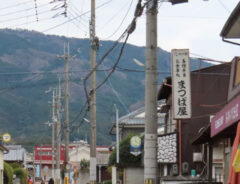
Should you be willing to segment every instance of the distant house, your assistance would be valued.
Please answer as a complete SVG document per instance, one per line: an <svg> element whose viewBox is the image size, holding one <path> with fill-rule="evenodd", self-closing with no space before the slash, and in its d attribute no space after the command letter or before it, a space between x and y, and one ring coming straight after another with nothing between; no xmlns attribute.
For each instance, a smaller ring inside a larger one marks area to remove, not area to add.
<svg viewBox="0 0 240 184"><path fill-rule="evenodd" d="M9 163L17 162L18 163L25 167L26 165L26 158L27 158L26 154L26 150L20 145L6 145L8 146L4 146L9 150L7 154L4 154L4 161L8 162Z"/></svg>
<svg viewBox="0 0 240 184"><path fill-rule="evenodd" d="M0 145L0 183L3 184L3 180L4 172L3 173L4 169L4 153L5 155L8 151L8 149L4 146L1 144Z"/></svg>
<svg viewBox="0 0 240 184"><path fill-rule="evenodd" d="M34 167L36 168L36 172L35 175L37 178L42 177L46 177L47 179L51 177L52 177L52 146L44 145L42 146L36 146L35 149ZM75 168L79 169L80 165L80 162L83 160L89 161L90 159L90 148L89 144L84 141L76 141L72 143L71 143L69 147L69 156L70 164L72 165L72 169ZM107 146L98 146L96 147L97 151L97 161L98 181L103 181L107 179L110 179L110 175L106 172L106 166L108 165L108 161L110 154L109 150ZM60 151L60 166L62 170L65 162L66 162L65 151L65 146L62 145ZM54 159L54 166L56 169L56 156ZM89 183L89 176L85 177L88 181ZM87 175L89 175L88 172Z"/></svg>
<svg viewBox="0 0 240 184"><path fill-rule="evenodd" d="M96 153L97 165L97 182L100 182L111 179L111 175L107 172L107 168L109 159L111 153L108 148L108 146L98 146L96 147L97 155ZM89 161L90 159L90 147L88 143L81 141L73 144L76 146L76 147L72 149L69 153L70 162L73 166L78 167L80 167L80 163L84 160ZM84 175L86 179L86 180L83 181L81 180L77 182L79 183L89 182L89 173L87 172L86 174L86 171Z"/></svg>
<svg viewBox="0 0 240 184"><path fill-rule="evenodd" d="M140 134L144 132L145 126L145 109L146 108L142 107L126 115L119 118L119 139L121 140L129 134L131 133L136 134ZM162 126L163 128L165 114L163 113L158 113L158 123L159 131L161 131ZM111 129L110 132L110 134L116 134L116 122L114 122L114 124ZM159 107L163 105L164 104L160 104Z"/></svg>

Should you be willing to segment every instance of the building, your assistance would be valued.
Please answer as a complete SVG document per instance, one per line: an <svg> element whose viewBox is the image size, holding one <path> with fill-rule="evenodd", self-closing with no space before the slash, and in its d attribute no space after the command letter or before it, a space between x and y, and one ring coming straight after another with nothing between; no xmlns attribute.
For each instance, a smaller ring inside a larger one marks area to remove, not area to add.
<svg viewBox="0 0 240 184"><path fill-rule="evenodd" d="M145 125L145 109L146 108L142 107L126 115L119 118L119 140L121 140L127 136L129 134L139 134L144 133ZM158 119L159 131L160 131L164 122L164 113L158 113ZM110 134L116 134L116 122L114 122L114 124L111 129L110 132ZM162 105L163 104L159 104L159 110Z"/></svg>
<svg viewBox="0 0 240 184"><path fill-rule="evenodd" d="M192 145L192 142L198 133L206 129L210 129L209 123L211 117L223 107L226 103L228 90L225 86L228 86L231 67L231 64L222 64L220 65L216 65L191 72L191 94L192 116L190 119L178 120L173 119L172 95L172 81L171 77L166 78L161 85L158 96L158 100L165 100L166 104L160 111L166 113L164 127L165 125L165 135L167 136L173 134L177 134L177 152L176 157L177 162L170 162L172 163L165 162L159 163L161 172L161 178L165 178L166 180L179 179L179 174L184 176L189 180L188 176L190 176L190 171L199 176L193 179L203 179L212 181L212 169L205 164L209 161L206 159L209 154L207 150L212 149L212 146L206 145L203 147L200 145ZM216 165L219 165L222 170L222 160L218 157L216 157ZM217 153L221 152L221 149L215 148ZM220 167L216 166L216 170Z"/></svg>
<svg viewBox="0 0 240 184"><path fill-rule="evenodd" d="M44 178L46 177L47 181L51 176L52 178L52 146L42 145L44 146L36 146L35 149L34 153L35 157L34 162L35 172L35 176L37 179ZM90 158L90 147L88 143L84 141L75 141L69 145L69 157L71 166L72 174L75 168L76 169L80 170L80 165L82 161L87 162L89 162ZM98 146L96 147L97 151L97 172L98 170L97 176L98 181L103 181L111 178L107 171L108 160L111 152L109 150L107 146ZM65 152L65 146L62 145L60 151L60 166L62 170L66 161ZM89 173L87 172L88 173L84 173L82 177L86 178L86 182L89 182ZM54 159L54 168L56 168L56 156Z"/></svg>
<svg viewBox="0 0 240 184"><path fill-rule="evenodd" d="M89 162L90 160L90 145L87 143L83 141L78 141L80 142L74 142L74 146L75 144L77 146L71 150L69 154L71 165L77 169L80 169L80 173L82 178L85 178L85 181L78 179L78 183L85 183L89 182L89 171L85 172L83 168L81 173L81 161L85 161ZM111 179L111 177L110 173L107 172L107 168L110 154L111 154L111 150L110 152L108 146L97 146L96 148L97 154L96 153L97 164L96 162L97 168L97 182L100 182L105 181Z"/></svg>
<svg viewBox="0 0 240 184"><path fill-rule="evenodd" d="M41 178L45 177L48 178L52 177L52 146L44 145L42 146L35 146L34 151L34 167L36 168L35 175L36 178ZM60 167L63 168L63 164L65 163L65 147L63 146L61 146L60 151ZM56 169L56 157L54 158L55 162L54 165ZM73 147L70 146L70 151Z"/></svg>
<svg viewBox="0 0 240 184"><path fill-rule="evenodd" d="M4 174L4 154L7 154L8 153L8 149L4 146L1 144L0 147L0 183L3 184L4 178L3 180Z"/></svg>
<svg viewBox="0 0 240 184"><path fill-rule="evenodd" d="M26 154L26 150L20 145L6 145L5 147L9 150L7 154L4 154L4 161L8 162L9 163L16 163L14 162L18 163L24 167L26 167L26 158L27 158Z"/></svg>
<svg viewBox="0 0 240 184"><path fill-rule="evenodd" d="M239 137L240 128L238 128L240 120L240 57L235 57L230 64L231 66L231 70L228 84L226 84L226 89L228 90L226 96L226 102L222 108L217 112L214 115L208 127L207 127L199 134L197 139L194 140L197 142L212 144L219 144L222 148L222 152L221 156L223 159L223 168L222 173L223 179L223 183L231 182L232 184L236 184L240 182L240 175L235 172L232 166L232 163L237 149L240 142ZM238 45L240 44L229 39L235 39L240 38L240 27L239 23L240 11L240 2L238 4L231 14L224 26L220 34L223 40L228 43ZM212 155L214 158L214 153ZM218 143L221 142L221 145Z"/></svg>

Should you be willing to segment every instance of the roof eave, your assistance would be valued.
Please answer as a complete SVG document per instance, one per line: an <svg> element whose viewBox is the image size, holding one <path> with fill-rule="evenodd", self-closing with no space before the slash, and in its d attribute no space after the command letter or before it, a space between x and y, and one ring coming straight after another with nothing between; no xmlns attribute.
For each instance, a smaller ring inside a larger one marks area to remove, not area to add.
<svg viewBox="0 0 240 184"><path fill-rule="evenodd" d="M234 24L234 22L235 24L240 14L240 1L232 12L230 16L224 26L220 34L221 37L226 38L232 38L227 36L230 30Z"/></svg>

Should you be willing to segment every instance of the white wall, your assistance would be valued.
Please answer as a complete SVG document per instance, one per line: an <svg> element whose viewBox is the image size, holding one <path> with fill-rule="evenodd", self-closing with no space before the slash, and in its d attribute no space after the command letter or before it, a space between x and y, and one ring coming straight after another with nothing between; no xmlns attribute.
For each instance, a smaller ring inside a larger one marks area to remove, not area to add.
<svg viewBox="0 0 240 184"><path fill-rule="evenodd" d="M144 183L144 169L139 167L130 167L128 168L124 168L124 184L139 184Z"/></svg>
<svg viewBox="0 0 240 184"><path fill-rule="evenodd" d="M70 156L70 161L73 162L79 162L84 159L89 160L90 160L90 149L88 148L76 148L76 149L71 151Z"/></svg>

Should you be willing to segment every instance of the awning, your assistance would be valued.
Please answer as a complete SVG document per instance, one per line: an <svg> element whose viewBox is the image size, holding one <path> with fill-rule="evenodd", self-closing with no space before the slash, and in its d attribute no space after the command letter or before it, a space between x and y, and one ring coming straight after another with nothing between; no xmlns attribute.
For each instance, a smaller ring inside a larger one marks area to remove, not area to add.
<svg viewBox="0 0 240 184"><path fill-rule="evenodd" d="M223 131L224 130L231 127L233 125L237 123L240 119L240 95L236 97L236 98L226 105L225 105L223 109L216 114L214 118L212 118L211 123L211 137L213 137L217 135Z"/></svg>
<svg viewBox="0 0 240 184"><path fill-rule="evenodd" d="M225 24L220 34L223 39L225 38L232 39L240 38L240 1L233 11Z"/></svg>

